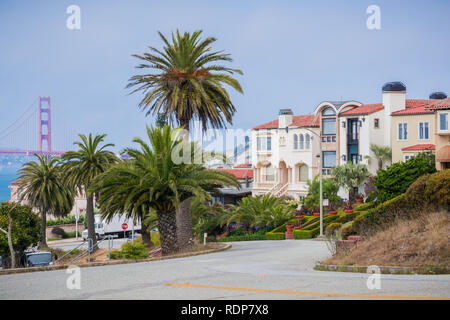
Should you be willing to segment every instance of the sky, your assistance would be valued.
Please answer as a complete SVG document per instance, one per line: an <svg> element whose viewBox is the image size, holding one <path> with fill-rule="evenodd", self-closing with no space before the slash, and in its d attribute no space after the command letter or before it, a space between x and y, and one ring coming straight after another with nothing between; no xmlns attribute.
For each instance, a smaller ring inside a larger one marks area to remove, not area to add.
<svg viewBox="0 0 450 320"><path fill-rule="evenodd" d="M0 130L9 126L40 96L51 96L54 141L70 133L107 133L106 141L114 143L116 152L132 144L132 138L145 136L145 126L154 121L137 107L142 95L125 88L130 76L142 72L134 67L140 62L131 54L142 54L151 46L163 48L157 30L166 35L175 30L188 31L203 30L203 35L217 38L212 48L231 54L233 61L226 66L241 69L244 74L236 77L243 87L244 95L230 89L231 98L237 110L230 128L248 129L276 118L280 108L291 108L296 115L311 114L320 102L326 100L355 100L365 103L381 102L381 86L388 81L402 81L407 86L407 98L427 98L433 91L443 91L450 95L449 28L450 1L392 1L361 0L357 1L275 1L193 0L187 1L39 0L32 1L2 0L0 4ZM74 4L81 8L81 30L71 30L66 27L67 7ZM380 6L381 30L369 30L365 24L369 16L366 11L370 5ZM21 148L20 132L16 147Z"/></svg>

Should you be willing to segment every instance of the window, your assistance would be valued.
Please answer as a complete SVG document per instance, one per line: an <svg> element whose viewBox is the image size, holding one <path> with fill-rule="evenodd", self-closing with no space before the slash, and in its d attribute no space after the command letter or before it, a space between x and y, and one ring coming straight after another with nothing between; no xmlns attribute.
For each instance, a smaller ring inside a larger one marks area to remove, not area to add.
<svg viewBox="0 0 450 320"><path fill-rule="evenodd" d="M404 158L405 162L406 161L414 157L416 155L405 155Z"/></svg>
<svg viewBox="0 0 450 320"><path fill-rule="evenodd" d="M398 140L407 140L407 123L399 123L398 126Z"/></svg>
<svg viewBox="0 0 450 320"><path fill-rule="evenodd" d="M336 120L333 118L323 118L322 121L322 133L325 135L335 135L336 133Z"/></svg>
<svg viewBox="0 0 450 320"><path fill-rule="evenodd" d="M336 113L332 107L328 107L326 108L322 111L322 115L325 116L335 116L336 114Z"/></svg>
<svg viewBox="0 0 450 320"><path fill-rule="evenodd" d="M441 112L443 113L439 113L439 131L447 131L449 130L448 121L448 117L449 113Z"/></svg>
<svg viewBox="0 0 450 320"><path fill-rule="evenodd" d="M305 164L300 167L299 168L299 181L301 182L305 182L307 181L309 177L308 171L308 166Z"/></svg>
<svg viewBox="0 0 450 320"><path fill-rule="evenodd" d="M419 122L419 139L424 140L429 139L429 126L428 122Z"/></svg>
<svg viewBox="0 0 450 320"><path fill-rule="evenodd" d="M310 139L311 139L309 134L304 135L306 136L306 149L310 149Z"/></svg>
<svg viewBox="0 0 450 320"><path fill-rule="evenodd" d="M295 150L298 149L298 136L294 134L294 148Z"/></svg>
<svg viewBox="0 0 450 320"><path fill-rule="evenodd" d="M336 152L334 151L324 151L323 154L323 168L331 168L336 166Z"/></svg>
<svg viewBox="0 0 450 320"><path fill-rule="evenodd" d="M271 182L275 181L275 172L274 168L270 165L266 167L266 172L265 179L267 182Z"/></svg>
<svg viewBox="0 0 450 320"><path fill-rule="evenodd" d="M374 128L379 128L379 120L380 119L376 118L374 120Z"/></svg>
<svg viewBox="0 0 450 320"><path fill-rule="evenodd" d="M304 137L301 133L300 136L300 149L302 149L303 151L304 147Z"/></svg>
<svg viewBox="0 0 450 320"><path fill-rule="evenodd" d="M270 151L271 149L271 137L258 137L257 140L257 151Z"/></svg>

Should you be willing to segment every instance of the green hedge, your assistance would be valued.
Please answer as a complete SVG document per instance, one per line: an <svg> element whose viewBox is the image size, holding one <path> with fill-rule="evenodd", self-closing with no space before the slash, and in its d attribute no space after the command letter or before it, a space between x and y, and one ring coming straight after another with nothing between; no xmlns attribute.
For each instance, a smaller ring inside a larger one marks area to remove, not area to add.
<svg viewBox="0 0 450 320"><path fill-rule="evenodd" d="M294 230L293 232L295 240L296 239L309 239L313 237L313 231L309 230L305 230L301 229L302 230Z"/></svg>
<svg viewBox="0 0 450 320"><path fill-rule="evenodd" d="M231 236L225 237L218 240L220 242L226 242L245 241L265 240L266 240L266 235L264 234L260 234L254 233L256 234L247 234L243 235Z"/></svg>
<svg viewBox="0 0 450 320"><path fill-rule="evenodd" d="M267 234L266 232L265 239L268 240L284 240L285 238L285 233L277 232L276 233L268 232Z"/></svg>

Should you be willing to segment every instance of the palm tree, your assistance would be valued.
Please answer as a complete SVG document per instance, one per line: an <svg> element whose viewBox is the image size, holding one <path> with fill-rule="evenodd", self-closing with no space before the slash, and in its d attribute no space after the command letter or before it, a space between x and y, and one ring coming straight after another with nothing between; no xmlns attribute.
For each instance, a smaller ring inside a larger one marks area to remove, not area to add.
<svg viewBox="0 0 450 320"><path fill-rule="evenodd" d="M352 162L347 162L345 165L337 166L332 169L332 174L338 185L343 187L349 191L349 195L354 193L354 188L359 187L370 175L370 174L365 164L355 164Z"/></svg>
<svg viewBox="0 0 450 320"><path fill-rule="evenodd" d="M188 132L190 128L190 121L197 118L202 124L202 129L206 131L208 124L214 128L223 128L228 123L232 124L232 117L236 110L224 85L228 85L237 91L243 93L240 83L230 75L243 73L239 70L226 67L217 63L225 61L232 62L231 56L220 51L212 52L210 45L217 40L211 36L205 39L200 38L202 31L196 31L191 34L186 31L183 35L177 30L176 34L172 33L172 40L171 44L159 31L160 37L165 45L162 51L150 46L150 51L140 55L133 55L144 62L136 67L142 69L150 69L150 73L132 76L126 88L136 87L133 92L141 91L145 97L139 102L139 107L146 111L146 115L163 113L172 124L174 120ZM192 227L190 215L190 204L188 199L182 204L177 216L178 234L180 247L186 246L192 240ZM186 141L190 138L186 132L183 137Z"/></svg>
<svg viewBox="0 0 450 320"><path fill-rule="evenodd" d="M234 186L240 186L234 176L226 172L209 169L197 164L174 163L170 154L182 143L188 143L181 139L181 129L173 130L168 124L164 128L155 127L147 128L147 133L150 145L137 137L133 141L139 144L140 149L126 148L125 152L130 156L131 160L121 162L100 176L95 182L92 189L100 193L99 202L100 209L106 213L123 210L131 214L151 214L156 211L159 228L162 252L164 255L172 253L178 249L177 242L177 227L175 213L181 202L188 198L195 196L201 198L207 197L207 191L213 187L229 185ZM193 141L191 143L193 151L195 149Z"/></svg>
<svg viewBox="0 0 450 320"><path fill-rule="evenodd" d="M58 158L44 155L36 155L38 162L32 161L25 164L19 171L19 176L17 180L21 182L19 189L19 198L28 201L31 206L38 208L41 214L41 227L43 236L39 244L40 247L46 247L46 218L48 213L58 217L66 216L72 209L74 202L74 189L65 184L62 167Z"/></svg>
<svg viewBox="0 0 450 320"><path fill-rule="evenodd" d="M65 173L69 183L76 188L79 194L86 192L87 199L86 218L88 233L88 237L93 240L94 250L96 250L95 245L97 241L95 232L94 203L94 194L89 191L91 184L96 177L107 170L110 166L119 160L114 153L106 149L115 145L109 144L100 145L104 140L106 134L93 136L91 134L87 137L81 133L79 136L81 140L74 143L79 149L76 151L70 151L64 154L62 158L66 161L64 164Z"/></svg>
<svg viewBox="0 0 450 320"><path fill-rule="evenodd" d="M378 161L378 170L382 170L384 162L387 160L391 160L392 158L392 150L390 147L386 146L380 146L375 144L371 144L370 149L374 154ZM368 157L369 159L369 164L370 162L370 157Z"/></svg>

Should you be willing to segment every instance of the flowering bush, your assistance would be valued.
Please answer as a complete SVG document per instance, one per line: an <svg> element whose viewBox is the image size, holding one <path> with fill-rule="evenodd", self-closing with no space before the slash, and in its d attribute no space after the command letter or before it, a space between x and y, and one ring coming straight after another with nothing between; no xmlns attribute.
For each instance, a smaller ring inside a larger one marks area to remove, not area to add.
<svg viewBox="0 0 450 320"><path fill-rule="evenodd" d="M367 181L364 185L364 191L367 197L366 202L369 202L374 201L377 199L378 195L378 191L376 185L376 177L374 176L369 176L368 180Z"/></svg>

